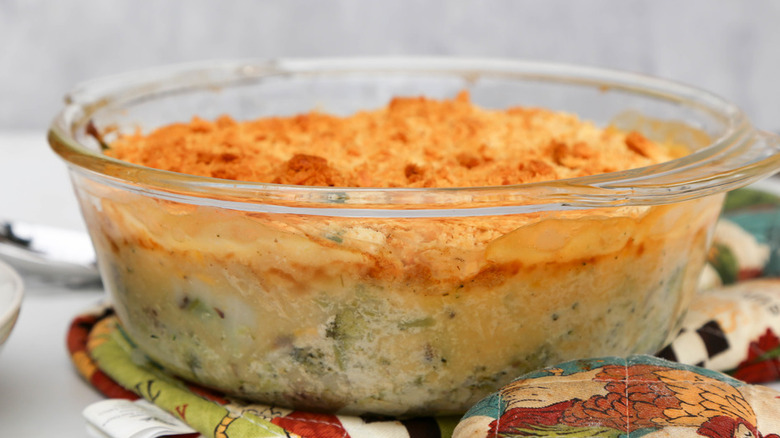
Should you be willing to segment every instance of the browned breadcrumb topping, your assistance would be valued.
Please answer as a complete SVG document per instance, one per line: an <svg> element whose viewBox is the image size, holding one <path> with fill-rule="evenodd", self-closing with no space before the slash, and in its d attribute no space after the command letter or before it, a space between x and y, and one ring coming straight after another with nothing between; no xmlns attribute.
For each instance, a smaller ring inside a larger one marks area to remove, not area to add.
<svg viewBox="0 0 780 438"><path fill-rule="evenodd" d="M505 110L487 110L470 103L469 93L461 92L455 99L437 100L421 97L397 97L384 108L341 117L315 111L291 117L274 117L238 122L226 115L210 122L196 117L188 123L171 124L147 134L124 135L113 142L107 154L126 161L155 168L190 174L237 180L315 186L368 187L466 187L506 185L575 177L640 167L676 158L678 149L654 143L635 131L626 133L612 127L600 128L573 115L537 108L516 107Z"/></svg>

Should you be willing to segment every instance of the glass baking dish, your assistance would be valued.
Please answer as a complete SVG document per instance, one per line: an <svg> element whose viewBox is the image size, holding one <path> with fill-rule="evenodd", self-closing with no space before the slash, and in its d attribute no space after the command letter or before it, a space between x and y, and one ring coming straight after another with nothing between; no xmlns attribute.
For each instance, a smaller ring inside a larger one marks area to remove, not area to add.
<svg viewBox="0 0 780 438"><path fill-rule="evenodd" d="M246 399L302 409L361 414L408 415L460 413L519 374L569 359L656 352L675 331L694 293L725 193L770 175L778 169L778 137L755 129L736 106L703 90L656 78L588 67L489 59L383 58L375 59L298 59L210 62L129 73L85 83L74 90L48 132L51 146L67 163L98 257L102 278L124 331L150 358L176 376ZM314 109L340 115L383 106L394 96L450 97L466 89L475 104L487 108L534 106L569 112L601 125L637 130L649 138L684 143L692 152L682 158L642 168L578 178L520 185L437 189L308 187L214 179L147 168L107 157L101 150L119 133L146 132L167 124L228 114L239 120L299 114Z"/></svg>

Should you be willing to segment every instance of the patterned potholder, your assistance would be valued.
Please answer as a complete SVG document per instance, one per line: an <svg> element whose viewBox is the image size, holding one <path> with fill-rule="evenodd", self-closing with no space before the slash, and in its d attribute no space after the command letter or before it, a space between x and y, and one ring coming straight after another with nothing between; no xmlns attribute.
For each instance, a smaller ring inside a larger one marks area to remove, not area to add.
<svg viewBox="0 0 780 438"><path fill-rule="evenodd" d="M730 192L727 196L722 217L717 226L709 261L717 275L705 276L700 293L693 302L683 323L681 330L673 342L657 355L663 358L725 372L740 379L753 383L768 382L780 379L780 279L780 197L762 190L744 188ZM727 287L717 287L723 283Z"/></svg>
<svg viewBox="0 0 780 438"><path fill-rule="evenodd" d="M232 399L217 392L183 381L168 374L136 348L123 332L109 307L100 307L77 317L71 324L67 342L74 363L80 374L99 390L109 397L134 399L142 397L179 418L206 437L223 438L262 438L266 437L307 438L449 438L459 417L429 417L400 420L314 413L248 403Z"/></svg>
<svg viewBox="0 0 780 438"><path fill-rule="evenodd" d="M467 413L454 431L453 438L566 437L707 437L714 438L737 437L765 437L780 438L780 393L765 387L747 384L720 373L647 356L632 356L626 359L612 357L573 361L524 375L477 404Z"/></svg>
<svg viewBox="0 0 780 438"><path fill-rule="evenodd" d="M742 188L728 193L724 207L722 217L716 228L713 245L710 253L709 264L717 273L716 281L709 284L729 284L761 276L780 276L780 197L764 191L750 188Z"/></svg>
<svg viewBox="0 0 780 438"><path fill-rule="evenodd" d="M739 379L753 383L759 383L780 380L780 278L760 278L700 292L691 305L679 333L673 342L657 354L663 358L725 372Z"/></svg>

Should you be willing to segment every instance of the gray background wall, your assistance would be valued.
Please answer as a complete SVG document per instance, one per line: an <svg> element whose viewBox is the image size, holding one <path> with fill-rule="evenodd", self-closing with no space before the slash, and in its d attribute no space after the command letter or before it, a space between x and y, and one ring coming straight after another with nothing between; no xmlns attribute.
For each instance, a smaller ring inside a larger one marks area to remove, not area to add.
<svg viewBox="0 0 780 438"><path fill-rule="evenodd" d="M59 108L63 94L77 82L94 77L161 64L219 58L379 55L439 55L504 57L547 60L626 69L694 84L729 98L746 110L756 125L765 129L780 130L780 0L383 0L191 1L107 0L0 0L0 130L43 130Z"/></svg>

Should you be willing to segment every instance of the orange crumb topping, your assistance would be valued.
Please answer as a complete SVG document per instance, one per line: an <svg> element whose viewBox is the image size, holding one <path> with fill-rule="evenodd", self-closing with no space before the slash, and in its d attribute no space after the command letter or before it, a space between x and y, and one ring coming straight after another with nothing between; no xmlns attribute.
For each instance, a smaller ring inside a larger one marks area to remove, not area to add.
<svg viewBox="0 0 780 438"><path fill-rule="evenodd" d="M543 109L517 107L504 110L483 109L471 103L467 92L461 92L455 99L437 100L421 97L394 98L386 107L342 117L316 112L289 117L274 117L238 122L225 115L212 122L195 117L188 123L171 124L147 134L123 135L111 144L108 155L140 165L183 173L227 179L313 186L370 187L465 187L507 185L575 177L640 167L676 158L671 148L653 142L634 131L626 133L611 127L602 129L573 115Z"/></svg>

